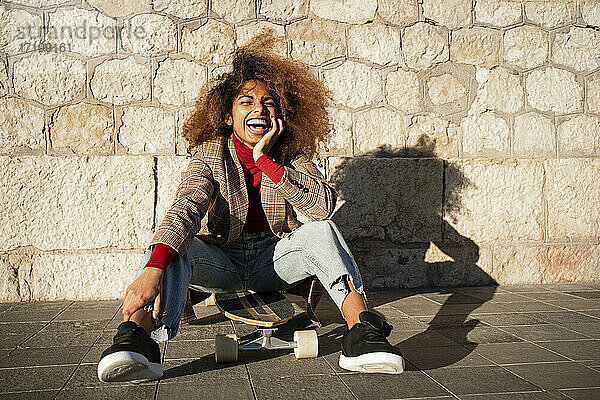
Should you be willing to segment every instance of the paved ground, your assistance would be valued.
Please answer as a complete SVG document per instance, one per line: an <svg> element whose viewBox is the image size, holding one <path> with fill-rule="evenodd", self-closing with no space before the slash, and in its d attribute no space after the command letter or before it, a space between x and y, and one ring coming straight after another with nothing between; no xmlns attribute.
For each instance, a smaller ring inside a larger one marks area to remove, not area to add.
<svg viewBox="0 0 600 400"><path fill-rule="evenodd" d="M211 308L200 305L194 306L199 319L192 325L182 326L176 339L161 345L165 374L160 381L137 385L100 383L96 377L96 367L101 352L111 343L119 318L120 301L0 303L0 399L122 399L180 399L291 398L345 399L424 398L449 399L600 399L600 284L586 285L513 286L452 289L404 290L370 293L370 305L386 315L394 327L390 339L404 354L408 362L406 371L400 375L362 374L348 373L338 368L339 342L344 326L332 302L323 300L316 311L324 326L319 329L320 358L311 360L297 360L288 352L245 352L238 364L215 365L212 342L215 334L236 332L241 336L253 334L250 327L224 320ZM306 325L305 317L301 316L293 320L288 331Z"/></svg>

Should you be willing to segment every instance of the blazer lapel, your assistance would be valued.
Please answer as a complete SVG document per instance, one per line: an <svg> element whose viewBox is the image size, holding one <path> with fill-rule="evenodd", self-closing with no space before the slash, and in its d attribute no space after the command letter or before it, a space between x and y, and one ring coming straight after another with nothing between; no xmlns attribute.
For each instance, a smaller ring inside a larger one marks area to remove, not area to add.
<svg viewBox="0 0 600 400"><path fill-rule="evenodd" d="M225 157L227 150L224 150L224 160L225 178L228 182L224 182L227 189L227 197L230 207L230 229L228 241L233 241L239 237L245 223L248 211L248 194L246 184L242 167L234 147L232 136L230 136L224 141L229 151L229 157Z"/></svg>

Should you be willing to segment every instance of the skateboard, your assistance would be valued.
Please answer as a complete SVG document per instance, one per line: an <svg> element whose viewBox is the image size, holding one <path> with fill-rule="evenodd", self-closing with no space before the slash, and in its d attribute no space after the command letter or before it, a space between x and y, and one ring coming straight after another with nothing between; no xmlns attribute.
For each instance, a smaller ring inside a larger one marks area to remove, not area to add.
<svg viewBox="0 0 600 400"><path fill-rule="evenodd" d="M289 321L295 314L295 310L290 300L279 292L270 292L256 293L248 291L233 293L217 293L214 298L216 306L229 319L242 322L256 327L260 334L260 338L241 343L236 335L217 335L215 342L215 359L217 363L237 362L239 350L259 350L263 349L270 350L293 349L296 358L316 358L318 354L318 338L315 330L303 330L295 331L293 335L293 341L289 342L278 338L272 335L277 331L277 327Z"/></svg>

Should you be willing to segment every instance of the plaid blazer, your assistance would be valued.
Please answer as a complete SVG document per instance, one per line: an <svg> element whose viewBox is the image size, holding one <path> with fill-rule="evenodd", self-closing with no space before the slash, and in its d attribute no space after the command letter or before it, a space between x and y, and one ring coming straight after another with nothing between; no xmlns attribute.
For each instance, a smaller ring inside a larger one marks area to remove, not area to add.
<svg viewBox="0 0 600 400"><path fill-rule="evenodd" d="M220 136L206 141L199 145L194 153L186 170L181 173L182 180L177 189L174 201L156 231L148 248L157 243L163 243L175 249L179 256L185 254L192 242L195 235L202 240L217 245L230 243L239 238L246 220L248 209L248 194L243 171L230 134L228 138ZM304 155L300 155L289 162L282 161L285 171L280 182L276 185L265 173L261 177L261 202L271 229L278 237L283 238L303 224L298 221L294 208L303 214L311 221L328 219L334 211L337 195L334 189L327 183L315 164Z"/></svg>

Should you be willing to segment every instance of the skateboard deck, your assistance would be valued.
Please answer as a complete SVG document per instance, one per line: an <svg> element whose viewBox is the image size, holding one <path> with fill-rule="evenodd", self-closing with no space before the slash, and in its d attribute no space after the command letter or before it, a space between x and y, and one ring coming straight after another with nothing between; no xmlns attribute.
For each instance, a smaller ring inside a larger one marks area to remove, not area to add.
<svg viewBox="0 0 600 400"><path fill-rule="evenodd" d="M228 318L252 325L269 328L283 324L294 316L294 308L291 302L281 292L270 292L256 293L245 291L236 293L219 293L215 294L215 302L217 306Z"/></svg>

